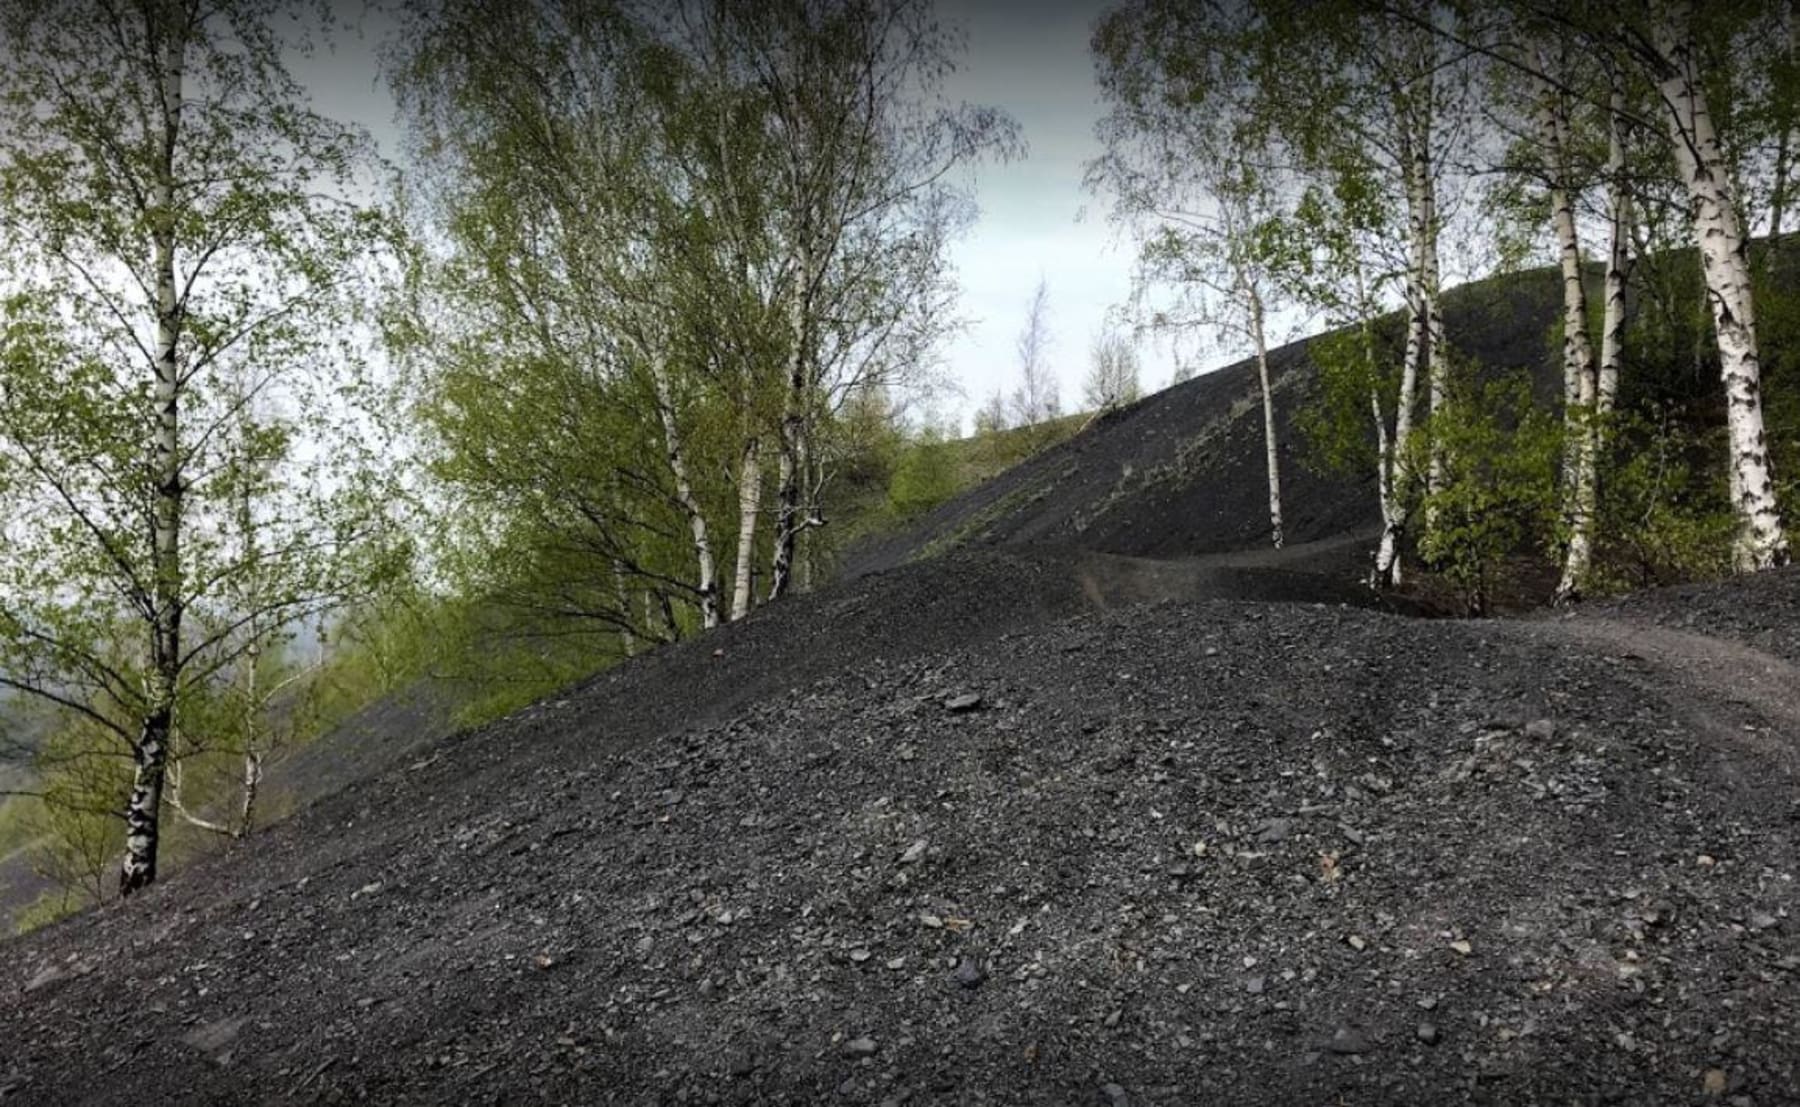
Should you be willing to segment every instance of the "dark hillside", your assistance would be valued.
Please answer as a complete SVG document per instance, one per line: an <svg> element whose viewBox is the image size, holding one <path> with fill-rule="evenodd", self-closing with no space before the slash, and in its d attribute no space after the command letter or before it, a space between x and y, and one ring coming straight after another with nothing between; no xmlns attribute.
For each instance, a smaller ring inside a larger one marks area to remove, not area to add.
<svg viewBox="0 0 1800 1107"><path fill-rule="evenodd" d="M224 855L196 862L134 899L0 945L0 1100L8 1104L477 1103L1239 1104L1800 1103L1800 569L1628 597L1569 615L1482 622L1421 619L1359 586L1369 491L1291 473L1293 546L1262 548L1260 454L1239 369L1152 397L929 517L923 531L868 550L854 575L709 634L641 657L505 719L396 756ZM1552 290L1527 281L1459 295L1460 330L1494 367L1538 364ZM1289 418L1307 375L1298 347L1284 353L1283 400Z"/></svg>
<svg viewBox="0 0 1800 1107"><path fill-rule="evenodd" d="M322 802L235 855L184 871L132 905L80 917L10 944L0 992L0 1088L25 1103L459 1102L797 1102L1186 1103L1201 1094L1236 1103L1691 1102L1716 1085L1759 1105L1800 1101L1800 845L1799 674L1729 612L1800 619L1800 573L1744 581L1710 630L1641 641L1681 598L1573 618L1501 623L1425 622L1340 606L1203 598L1266 575L1165 577L1119 558L996 552L944 559L841 587L625 668ZM1749 657L1766 680L1728 682L1722 659ZM803 647L782 645L805 617L818 631Z"/></svg>
<svg viewBox="0 0 1800 1107"><path fill-rule="evenodd" d="M1253 363L1243 361L1153 394L928 514L906 531L865 541L848 552L844 569L850 576L902 563L923 554L964 545L1024 546L1058 544L1136 556L1169 557L1255 548L1267 542L1267 499L1261 420ZM1560 304L1560 287L1547 269L1460 287L1446 296L1447 330L1459 354L1491 370L1523 368L1533 372L1545 402L1559 396L1562 383L1548 338ZM1322 477L1302 463L1302 443L1294 418L1313 393L1315 372L1302 340L1271 354L1282 447L1284 511L1289 542L1301 543L1363 530L1378 524L1373 474L1349 480Z"/></svg>

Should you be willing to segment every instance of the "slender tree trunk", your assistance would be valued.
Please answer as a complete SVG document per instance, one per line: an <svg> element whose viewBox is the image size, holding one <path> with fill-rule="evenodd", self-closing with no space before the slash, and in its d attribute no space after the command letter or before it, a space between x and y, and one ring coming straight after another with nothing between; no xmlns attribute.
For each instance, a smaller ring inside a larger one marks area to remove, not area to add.
<svg viewBox="0 0 1800 1107"><path fill-rule="evenodd" d="M1408 200L1413 259L1416 309L1420 317L1422 353L1426 376L1428 418L1436 419L1449 404L1449 372L1447 336L1443 319L1436 178L1433 150L1436 102L1436 74L1440 55L1437 34L1426 32L1420 46L1424 63L1416 89L1409 92L1401 117L1408 136L1401 149L1408 181ZM1428 498L1424 521L1426 535L1437 530L1436 496L1442 491L1448 476L1448 457L1440 436L1433 432L1428 439L1425 490ZM1422 10L1432 19L1429 5Z"/></svg>
<svg viewBox="0 0 1800 1107"><path fill-rule="evenodd" d="M781 453L779 461L777 510L768 597L772 602L786 594L792 586L800 532L806 526L803 516L804 486L807 478L809 406L812 384L809 303L813 278L810 253L803 248L798 269L799 283L790 306L791 343L788 386L781 429Z"/></svg>
<svg viewBox="0 0 1800 1107"><path fill-rule="evenodd" d="M1587 303L1579 239L1568 186L1568 136L1556 89L1546 84L1543 89L1542 136L1552 167L1550 192L1552 223L1557 238L1563 289L1563 358L1565 379L1563 501L1564 521L1568 532L1563 567L1553 600L1559 604L1572 602L1581 596L1592 561L1592 520L1596 503L1594 417L1597 383L1593 350L1587 330Z"/></svg>
<svg viewBox="0 0 1800 1107"><path fill-rule="evenodd" d="M156 324L152 393L154 420L152 454L153 476L153 608L147 705L139 737L133 749L134 779L125 814L126 838L119 883L121 896L130 896L156 880L162 797L181 662L182 590L181 534L184 482L179 445L180 372L177 352L182 326L176 292L174 154L180 135L183 89L183 43L181 29L152 19L149 25L160 71L163 135L154 177L151 215Z"/></svg>
<svg viewBox="0 0 1800 1107"><path fill-rule="evenodd" d="M241 837L250 834L254 828L255 811L263 775L263 755L261 750L247 750L243 759L242 795L237 834Z"/></svg>
<svg viewBox="0 0 1800 1107"><path fill-rule="evenodd" d="M719 601L715 562L706 517L692 487L681 433L674 411L672 394L665 366L653 357L651 369L659 416L663 427L667 461L675 483L676 500L687 517L696 558L698 603L703 629L711 629L719 624Z"/></svg>
<svg viewBox="0 0 1800 1107"><path fill-rule="evenodd" d="M249 833L261 777L262 750L261 741L261 692L259 686L259 666L262 649L256 636L259 630L253 619L249 628L253 639L246 653L243 768L240 814L236 835L241 836ZM248 502L243 513L248 518Z"/></svg>
<svg viewBox="0 0 1800 1107"><path fill-rule="evenodd" d="M1378 389L1371 387L1369 397L1377 438L1377 487L1383 527L1375 565L1370 574L1368 584L1372 588L1398 585L1401 581L1401 571L1397 556L1397 549L1400 527L1391 479L1393 460L1386 419L1381 407Z"/></svg>
<svg viewBox="0 0 1800 1107"><path fill-rule="evenodd" d="M1428 388L1428 413L1435 420L1448 406L1449 367L1447 338L1442 309L1441 274L1438 245L1439 230L1433 171L1429 162L1428 132L1421 137L1420 148L1426 151L1419 170L1422 208L1420 252L1420 296L1425 328L1425 353ZM1442 490L1447 476L1447 452L1439 436L1433 434L1430 445L1427 484L1427 492L1434 495ZM1426 519L1427 532L1434 530L1435 510Z"/></svg>
<svg viewBox="0 0 1800 1107"><path fill-rule="evenodd" d="M1400 546L1407 519L1405 501L1414 408L1416 404L1419 367L1427 337L1426 318L1417 288L1409 287L1407 291L1408 309L1408 330L1394 419L1394 433L1387 450L1383 529L1377 552L1373 581L1379 587L1397 587L1402 583L1403 571Z"/></svg>
<svg viewBox="0 0 1800 1107"><path fill-rule="evenodd" d="M1678 0L1659 7L1656 29L1657 47L1671 65L1657 82L1668 116L1678 169L1689 194L1695 231L1711 306L1727 404L1734 500L1739 526L1733 554L1739 571L1754 571L1787 564L1791 553L1780 513L1764 428L1759 355L1747 244L1724 158L1701 85L1692 34L1692 4Z"/></svg>
<svg viewBox="0 0 1800 1107"><path fill-rule="evenodd" d="M789 403L796 406L784 417L782 429L782 446L778 469L778 499L768 600L773 601L785 595L792 585L799 535L802 525L801 485L805 466L805 440L804 415L797 410L798 400L791 398Z"/></svg>
<svg viewBox="0 0 1800 1107"><path fill-rule="evenodd" d="M1615 408L1623 357L1625 328L1627 320L1627 289L1632 263L1630 255L1631 200L1626 177L1624 134L1625 100L1621 79L1614 73L1609 101L1609 154L1606 168L1608 197L1609 247L1604 282L1605 298L1601 353L1598 368L1596 399L1596 453L1604 452L1610 417Z"/></svg>
<svg viewBox="0 0 1800 1107"><path fill-rule="evenodd" d="M620 624L618 630L623 657L630 658L636 655L637 636L632 627L632 603L626 579L626 569L620 561L615 560L612 565L615 599L618 605ZM649 626L649 615L648 596L646 592L645 617L645 627Z"/></svg>
<svg viewBox="0 0 1800 1107"><path fill-rule="evenodd" d="M739 521L733 594L730 617L734 622L749 614L753 598L752 582L757 528L762 492L761 446L758 436L752 435L746 439L739 474Z"/></svg>
<svg viewBox="0 0 1800 1107"><path fill-rule="evenodd" d="M126 810L126 850L120 873L120 894L128 896L150 885L156 880L160 835L160 811L167 768L168 747L170 738L170 711L156 710L147 715L133 750L134 780Z"/></svg>
<svg viewBox="0 0 1800 1107"><path fill-rule="evenodd" d="M1280 549L1284 542L1277 428L1271 386L1265 330L1265 312L1262 298L1256 285L1240 274L1239 284L1248 308L1262 405L1272 547Z"/></svg>

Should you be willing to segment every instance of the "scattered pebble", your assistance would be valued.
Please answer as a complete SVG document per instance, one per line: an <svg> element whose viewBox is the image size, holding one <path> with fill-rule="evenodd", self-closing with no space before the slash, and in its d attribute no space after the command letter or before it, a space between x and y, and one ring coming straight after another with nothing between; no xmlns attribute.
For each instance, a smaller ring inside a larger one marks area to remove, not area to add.
<svg viewBox="0 0 1800 1107"><path fill-rule="evenodd" d="M980 987L989 976L977 960L971 957L963 957L953 975L955 982L964 988L972 990Z"/></svg>
<svg viewBox="0 0 1800 1107"><path fill-rule="evenodd" d="M1365 1053L1371 1050L1372 1044L1364 1032L1352 1027L1338 1027L1326 1044L1326 1048L1333 1053L1343 1055L1352 1055Z"/></svg>

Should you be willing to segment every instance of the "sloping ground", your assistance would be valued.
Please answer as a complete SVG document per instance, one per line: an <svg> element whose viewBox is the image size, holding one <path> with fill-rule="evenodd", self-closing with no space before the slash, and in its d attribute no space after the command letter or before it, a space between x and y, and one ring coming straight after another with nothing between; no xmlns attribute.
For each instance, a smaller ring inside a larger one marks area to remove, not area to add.
<svg viewBox="0 0 1800 1107"><path fill-rule="evenodd" d="M455 690L425 682L380 699L307 744L278 749L266 764L259 805L263 822L282 818L353 782L391 769L409 754L452 733ZM0 936L12 934L19 918L41 896L56 889L54 883L39 873L33 844L25 842L0 857ZM197 831L187 839L201 854L215 851L224 842ZM164 866L166 872L189 859L183 856Z"/></svg>
<svg viewBox="0 0 1800 1107"><path fill-rule="evenodd" d="M9 1103L483 1102L1250 1103L1800 1102L1800 788L1792 658L1774 651L1800 627L1800 571L1718 587L1706 619L1647 646L1638 631L1680 620L1688 601L1668 592L1573 618L1491 623L1424 621L1329 602L1361 594L1291 567L1216 559L1169 566L1084 552L972 552L858 580L634 663L323 802L228 858L189 869L135 901L0 947L0 1094ZM1286 555L1331 560L1329 545ZM1748 662L1764 679L1731 679Z"/></svg>
<svg viewBox="0 0 1800 1107"><path fill-rule="evenodd" d="M1268 543L1267 485L1260 403L1253 364L1246 360L1150 395L929 513L907 531L863 540L847 551L843 570L849 575L893 567L925 554L965 546L1072 546L1134 556L1169 557L1252 549ZM1547 269L1465 286L1445 295L1447 330L1459 354L1491 370L1524 369L1533 372L1546 403L1559 394L1560 378L1547 337L1559 305L1560 287ZM1317 385L1305 340L1272 352L1271 364L1281 451L1285 528L1288 542L1308 542L1366 530L1379 522L1373 472L1350 481L1323 477L1300 464L1304 451L1295 419Z"/></svg>

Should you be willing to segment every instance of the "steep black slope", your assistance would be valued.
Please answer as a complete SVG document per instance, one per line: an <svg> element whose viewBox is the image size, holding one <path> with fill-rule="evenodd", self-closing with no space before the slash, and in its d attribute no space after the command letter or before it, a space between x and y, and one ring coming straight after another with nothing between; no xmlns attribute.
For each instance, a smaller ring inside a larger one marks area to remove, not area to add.
<svg viewBox="0 0 1800 1107"><path fill-rule="evenodd" d="M965 545L1026 546L1056 544L1136 556L1171 557L1257 548L1267 542L1267 496L1261 415L1253 363L1246 360L1161 391L1100 420L1086 431L940 507L905 532L871 540L849 551L844 568L849 575L890 567L927 553ZM1445 296L1447 328L1458 354L1492 370L1520 368L1532 372L1546 401L1560 392L1560 381L1547 336L1559 308L1560 287L1549 271L1534 271L1464 286ZM1302 340L1271 354L1272 378L1282 450L1284 510L1288 541L1305 542L1366 530L1378 523L1373 474L1351 480L1324 478L1301 464L1301 442L1294 418L1316 388L1316 372Z"/></svg>
<svg viewBox="0 0 1800 1107"><path fill-rule="evenodd" d="M1760 1104L1800 1102L1799 671L1739 633L1732 610L1800 624L1800 572L1740 583L1708 633L1646 638L1681 599L1567 619L1490 623L1425 622L1338 606L1197 599L1112 607L1182 586L1201 596L1222 577L1167 578L1129 559L996 552L953 558L861 581L612 674L322 803L230 859L186 871L145 898L0 947L0 1090L24 1103L456 1102L801 1102L1182 1103L1688 1102L1715 1090ZM818 629L798 653L782 655L790 617ZM1727 681L1751 663L1762 682Z"/></svg>
<svg viewBox="0 0 1800 1107"><path fill-rule="evenodd" d="M1194 1103L1800 1103L1800 571L1637 597L1564 618L1468 623L1401 618L1343 575L1362 555L1345 489L1297 482L1293 549L1205 552L1260 543L1261 454L1253 439L1194 437L1181 413L1246 397L1247 385L1203 380L1134 409L1033 470L978 493L836 586L624 666L498 723L439 743L133 900L0 946L0 1101L40 1104L338 1102L479 1103ZM1504 313L1488 307L1490 364L1527 364L1543 350L1538 298L1523 284ZM1219 448L1215 462L1124 487L1112 475L1126 462ZM911 562L959 531L969 549ZM1163 513L1218 510L1210 529Z"/></svg>

